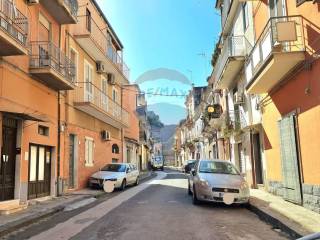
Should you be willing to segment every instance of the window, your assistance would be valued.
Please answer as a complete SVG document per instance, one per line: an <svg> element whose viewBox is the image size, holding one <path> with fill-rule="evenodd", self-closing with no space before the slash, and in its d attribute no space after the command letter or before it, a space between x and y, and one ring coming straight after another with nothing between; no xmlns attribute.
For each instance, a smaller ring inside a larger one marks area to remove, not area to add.
<svg viewBox="0 0 320 240"><path fill-rule="evenodd" d="M93 68L89 63L85 61L84 73L85 77L85 101L93 101L93 86L92 82L93 76Z"/></svg>
<svg viewBox="0 0 320 240"><path fill-rule="evenodd" d="M117 154L119 154L119 148L117 144L113 144L112 147L112 153Z"/></svg>
<svg viewBox="0 0 320 240"><path fill-rule="evenodd" d="M89 32L91 32L91 13L87 7L86 12L86 27Z"/></svg>
<svg viewBox="0 0 320 240"><path fill-rule="evenodd" d="M70 57L71 61L75 64L74 74L74 78L73 81L75 84L78 80L78 55L77 51L71 48L70 53Z"/></svg>
<svg viewBox="0 0 320 240"><path fill-rule="evenodd" d="M243 21L244 31L246 31L249 25L249 16L248 9L248 5L247 3L243 3L242 7L243 17Z"/></svg>
<svg viewBox="0 0 320 240"><path fill-rule="evenodd" d="M112 99L114 102L118 102L118 93L116 89L114 88L113 87L112 94Z"/></svg>
<svg viewBox="0 0 320 240"><path fill-rule="evenodd" d="M91 138L86 137L85 140L85 166L93 166L94 160L93 162L94 152L94 140Z"/></svg>
<svg viewBox="0 0 320 240"><path fill-rule="evenodd" d="M107 111L108 111L108 84L106 79L102 78L101 87L101 93L102 91L101 97L102 105L104 110Z"/></svg>
<svg viewBox="0 0 320 240"><path fill-rule="evenodd" d="M49 127L40 125L38 127L38 134L44 136L49 136Z"/></svg>

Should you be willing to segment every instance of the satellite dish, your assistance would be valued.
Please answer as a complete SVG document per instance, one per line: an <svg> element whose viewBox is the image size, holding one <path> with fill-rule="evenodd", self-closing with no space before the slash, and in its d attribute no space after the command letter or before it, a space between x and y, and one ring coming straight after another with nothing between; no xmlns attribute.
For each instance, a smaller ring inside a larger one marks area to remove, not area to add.
<svg viewBox="0 0 320 240"><path fill-rule="evenodd" d="M109 181L104 181L103 186L104 191L107 193L111 193L113 192L115 187L113 182Z"/></svg>

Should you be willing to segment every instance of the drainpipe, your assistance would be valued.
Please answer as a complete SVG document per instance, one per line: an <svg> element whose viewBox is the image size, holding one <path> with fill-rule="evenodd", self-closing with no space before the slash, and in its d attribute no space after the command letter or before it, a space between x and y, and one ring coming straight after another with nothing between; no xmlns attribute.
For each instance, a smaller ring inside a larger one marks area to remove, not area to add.
<svg viewBox="0 0 320 240"><path fill-rule="evenodd" d="M125 129L121 128L121 137L122 153L122 162L124 162L124 130ZM123 109L123 88L124 87L120 86L121 94L121 118L123 123L123 111L122 113ZM130 119L130 116L129 117Z"/></svg>
<svg viewBox="0 0 320 240"><path fill-rule="evenodd" d="M59 187L60 179L60 155L61 143L60 138L61 126L60 128L61 122L61 118L60 120L61 115L60 110L61 110L60 103L60 91L58 91L58 128L57 151L57 194L55 195L60 196L60 191Z"/></svg>
<svg viewBox="0 0 320 240"><path fill-rule="evenodd" d="M61 148L60 134L61 132L61 108L60 104L61 94L59 90L58 91L58 120L57 137L57 193L57 197L60 196L60 168L61 152L60 154ZM59 25L59 49L61 46L61 25Z"/></svg>

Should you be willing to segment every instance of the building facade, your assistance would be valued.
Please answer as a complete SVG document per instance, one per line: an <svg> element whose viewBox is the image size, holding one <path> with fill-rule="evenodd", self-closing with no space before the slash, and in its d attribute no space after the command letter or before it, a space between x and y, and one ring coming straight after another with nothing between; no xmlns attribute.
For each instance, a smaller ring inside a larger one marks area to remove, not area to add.
<svg viewBox="0 0 320 240"><path fill-rule="evenodd" d="M123 60L123 47L121 42L95 0L49 0L43 0L38 2L19 0L0 0L0 123L0 154L1 158L0 177L0 203L14 200L18 204L42 197L58 195L65 191L80 189L86 187L89 176L108 163L128 161L138 163L139 120L136 111L136 95L126 94L123 89L129 84L129 70ZM129 126L136 126L129 130Z"/></svg>
<svg viewBox="0 0 320 240"><path fill-rule="evenodd" d="M62 172L62 158L64 154L63 139L59 131L61 124L65 119L64 111L65 91L75 89L75 65L68 56L64 32L66 26L77 22L78 2L74 0L60 1L42 1L37 4L31 4L27 1L20 0L14 1L0 0L0 17L1 21L0 34L0 126L1 163L0 176L0 201L16 200L17 202L25 203L29 200L42 197L55 195L60 190L56 180Z"/></svg>

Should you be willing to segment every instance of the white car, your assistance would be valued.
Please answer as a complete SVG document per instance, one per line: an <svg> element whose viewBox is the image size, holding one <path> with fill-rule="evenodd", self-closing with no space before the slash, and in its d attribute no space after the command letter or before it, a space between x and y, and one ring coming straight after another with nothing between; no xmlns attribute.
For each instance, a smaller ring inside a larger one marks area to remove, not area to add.
<svg viewBox="0 0 320 240"><path fill-rule="evenodd" d="M113 164L108 164L97 172L92 175L89 180L89 187L95 187L102 188L104 184L105 181L110 181L114 182L114 187L123 190L129 185L138 185L139 183L139 172L137 168L134 164L122 163L111 163Z"/></svg>

